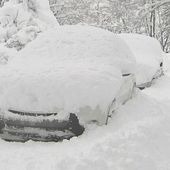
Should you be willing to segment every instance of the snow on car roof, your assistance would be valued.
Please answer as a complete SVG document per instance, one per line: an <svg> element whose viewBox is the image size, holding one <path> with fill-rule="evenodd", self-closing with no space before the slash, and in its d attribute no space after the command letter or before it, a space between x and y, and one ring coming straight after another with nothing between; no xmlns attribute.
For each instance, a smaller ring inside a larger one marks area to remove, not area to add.
<svg viewBox="0 0 170 170"><path fill-rule="evenodd" d="M128 45L132 51L136 60L136 62L142 63L142 62L146 64L153 64L154 61L158 63L162 62L163 58L163 52L160 43L154 38L140 34L128 34L124 33L119 35L123 38L125 42L127 42Z"/></svg>
<svg viewBox="0 0 170 170"><path fill-rule="evenodd" d="M127 73L133 73L135 68L135 61L134 57L129 48L117 35L105 30L98 28L87 26L76 25L78 26L61 26L54 29L49 30L44 33L33 42L28 45L20 54L21 58L19 58L20 61L22 57L23 62L27 63L29 60L31 65L34 63L33 60L39 60L39 64L41 64L41 61L45 60L45 62L48 62L56 60L57 62L60 61L70 60L75 61L84 62L85 60L91 62L97 62L104 63L116 67L121 70L122 74Z"/></svg>

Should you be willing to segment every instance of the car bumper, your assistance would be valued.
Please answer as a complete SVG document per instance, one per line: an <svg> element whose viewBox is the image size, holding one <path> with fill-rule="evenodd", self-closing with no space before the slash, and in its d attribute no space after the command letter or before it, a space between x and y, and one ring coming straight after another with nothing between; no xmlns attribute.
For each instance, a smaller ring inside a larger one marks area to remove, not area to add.
<svg viewBox="0 0 170 170"><path fill-rule="evenodd" d="M32 113L28 113L19 111L15 111L15 113L10 110L9 110L7 114L4 114L0 116L0 137L5 140L10 141L14 141L25 142L29 140L40 141L49 142L53 141L58 142L56 141L61 141L64 139L69 139L74 136L78 136L82 134L84 130L84 127L79 124L79 120L77 118L75 114L70 114L68 120L59 120L55 119L55 114L46 114L45 116L39 115Z"/></svg>

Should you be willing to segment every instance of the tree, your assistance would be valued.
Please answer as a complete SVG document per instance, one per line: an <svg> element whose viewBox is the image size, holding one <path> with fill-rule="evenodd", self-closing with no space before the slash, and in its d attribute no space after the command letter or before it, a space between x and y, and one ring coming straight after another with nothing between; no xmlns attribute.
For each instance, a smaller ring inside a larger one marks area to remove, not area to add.
<svg viewBox="0 0 170 170"><path fill-rule="evenodd" d="M152 37L156 37L160 42L164 51L166 52L169 51L170 39L170 0L163 0L165 1L157 0L152 1L152 2L151 4L150 2L144 10L145 12L144 16L146 17L150 16L150 22L148 27L149 29L149 35Z"/></svg>
<svg viewBox="0 0 170 170"><path fill-rule="evenodd" d="M68 24L73 24L84 23L95 26L110 30L111 31L117 33L125 32L128 33L134 33L145 34L152 37L157 38L160 42L164 51L168 51L170 42L170 37L169 39L170 31L170 0L50 0L51 8L61 25Z"/></svg>
<svg viewBox="0 0 170 170"><path fill-rule="evenodd" d="M4 4L5 0L0 0L0 6L1 8Z"/></svg>

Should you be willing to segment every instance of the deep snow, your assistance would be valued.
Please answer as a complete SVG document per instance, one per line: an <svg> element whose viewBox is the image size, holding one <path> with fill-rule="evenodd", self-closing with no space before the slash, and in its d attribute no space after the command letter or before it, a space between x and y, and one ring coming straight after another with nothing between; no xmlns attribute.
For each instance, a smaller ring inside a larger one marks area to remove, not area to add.
<svg viewBox="0 0 170 170"><path fill-rule="evenodd" d="M170 89L168 85L170 82L170 59L165 58L166 69L165 76L155 81L155 83L152 87L142 91L137 91L136 96L117 111L110 120L108 126L99 127L94 125L89 126L82 136L73 138L69 141L64 141L61 143L52 143L28 142L24 144L20 143L10 143L0 140L0 148L1 152L0 161L0 170L38 170L84 170L159 170L170 170L170 149L169 145L170 141L170 117L169 113L170 107L169 105L170 99L166 97L170 95Z"/></svg>

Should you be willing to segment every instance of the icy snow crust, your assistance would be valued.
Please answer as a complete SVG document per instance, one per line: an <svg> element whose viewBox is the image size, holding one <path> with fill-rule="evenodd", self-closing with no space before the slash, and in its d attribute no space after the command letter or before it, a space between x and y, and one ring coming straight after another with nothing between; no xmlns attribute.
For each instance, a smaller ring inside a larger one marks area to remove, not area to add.
<svg viewBox="0 0 170 170"><path fill-rule="evenodd" d="M38 38L26 46L22 51L18 52L16 56L12 58L7 65L0 67L0 108L4 109L11 108L34 111L59 112L58 118L68 117L68 113L79 113L80 111L92 113L96 113L99 119L103 120L103 117L106 113L108 106L119 92L122 84L122 74L127 73L133 73L134 71L135 62L132 54L127 46L117 35L101 29L85 26L64 26L53 29L41 34Z"/></svg>
<svg viewBox="0 0 170 170"><path fill-rule="evenodd" d="M142 35L138 34L120 34L120 36L128 45L133 53L136 60L136 65L137 63L135 77L136 75L136 81L137 85L138 85L150 82L153 78L155 74L159 71L160 67L160 63L162 62L164 54L159 43L156 39Z"/></svg>

